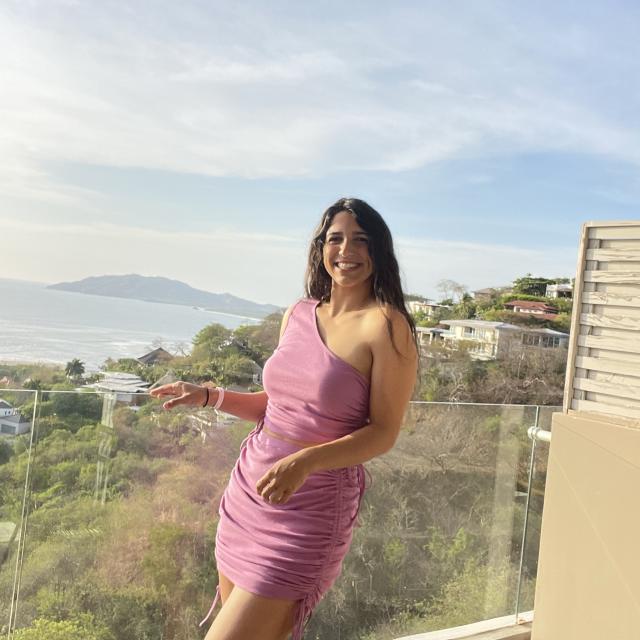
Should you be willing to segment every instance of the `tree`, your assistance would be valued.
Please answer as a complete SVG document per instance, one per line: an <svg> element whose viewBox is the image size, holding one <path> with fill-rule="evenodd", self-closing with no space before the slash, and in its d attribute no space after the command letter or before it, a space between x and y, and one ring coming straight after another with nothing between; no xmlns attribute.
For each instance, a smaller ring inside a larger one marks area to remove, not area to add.
<svg viewBox="0 0 640 640"><path fill-rule="evenodd" d="M85 372L85 364L80 359L74 358L66 364L65 371L67 378L72 379L77 379L81 377Z"/></svg>
<svg viewBox="0 0 640 640"><path fill-rule="evenodd" d="M549 284L556 284L560 279L552 279L540 277L534 277L531 273L527 273L526 275L513 281L513 293L544 297L546 294L546 286Z"/></svg>
<svg viewBox="0 0 640 640"><path fill-rule="evenodd" d="M436 289L442 293L444 299L452 299L457 296L458 301L461 301L467 290L467 286L449 279L444 279L437 282Z"/></svg>
<svg viewBox="0 0 640 640"><path fill-rule="evenodd" d="M219 323L213 323L203 328L194 338L193 343L194 347L192 356L195 361L210 361L221 355L224 346L228 345L231 335L231 331Z"/></svg>

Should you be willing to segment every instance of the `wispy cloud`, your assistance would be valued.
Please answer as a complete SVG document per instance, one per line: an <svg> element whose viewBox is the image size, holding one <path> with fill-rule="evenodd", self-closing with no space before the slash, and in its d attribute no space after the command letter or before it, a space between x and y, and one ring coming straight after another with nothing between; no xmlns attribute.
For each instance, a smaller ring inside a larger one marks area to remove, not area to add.
<svg viewBox="0 0 640 640"><path fill-rule="evenodd" d="M35 3L2 10L0 32L4 61L1 136L9 150L30 149L20 160L26 172L53 159L125 167L141 167L224 176L312 176L340 170L365 169L403 171L459 155L524 150L564 150L606 154L633 163L640 162L640 136L633 122L620 123L607 108L607 87L588 86L589 77L581 85L572 73L576 64L589 65L599 53L590 48L595 24L567 31L569 25L533 22L512 4L483 2L483 11L459 12L454 3L444 6L400 4L397 13L371 12L358 24L355 16L347 16L341 29L332 21L321 21L257 3L225 10L194 3L147 5L76 3ZM549 39L558 46L550 53ZM28 185L40 182L31 175Z"/></svg>

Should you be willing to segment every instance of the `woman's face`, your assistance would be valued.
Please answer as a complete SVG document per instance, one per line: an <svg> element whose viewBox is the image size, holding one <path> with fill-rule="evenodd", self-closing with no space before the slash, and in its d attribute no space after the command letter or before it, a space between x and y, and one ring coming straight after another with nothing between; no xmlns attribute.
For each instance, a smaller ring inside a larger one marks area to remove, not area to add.
<svg viewBox="0 0 640 640"><path fill-rule="evenodd" d="M326 234L323 249L323 263L326 270L336 284L342 286L353 286L364 283L370 279L373 273L373 262L369 253L368 235L358 224L354 216L345 210L334 216Z"/></svg>

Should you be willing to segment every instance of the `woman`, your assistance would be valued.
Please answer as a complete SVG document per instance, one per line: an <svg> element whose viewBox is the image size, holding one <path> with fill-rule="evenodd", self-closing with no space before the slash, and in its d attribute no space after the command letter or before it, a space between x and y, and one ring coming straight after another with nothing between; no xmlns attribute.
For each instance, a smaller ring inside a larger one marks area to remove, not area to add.
<svg viewBox="0 0 640 640"><path fill-rule="evenodd" d="M415 327L405 307L391 235L381 216L363 200L342 198L325 211L310 247L305 296L284 313L278 346L266 364L263 373L265 392L237 393L180 382L159 387L152 396L177 396L163 404L168 409L181 404L211 405L237 417L257 422L256 428L246 438L219 507L220 519L216 536L216 555L219 583L212 611L220 595L223 605L204 640L270 640L301 639L304 627L317 603L336 580L349 547L365 487L363 463L388 451L395 443L415 381L417 362Z"/></svg>

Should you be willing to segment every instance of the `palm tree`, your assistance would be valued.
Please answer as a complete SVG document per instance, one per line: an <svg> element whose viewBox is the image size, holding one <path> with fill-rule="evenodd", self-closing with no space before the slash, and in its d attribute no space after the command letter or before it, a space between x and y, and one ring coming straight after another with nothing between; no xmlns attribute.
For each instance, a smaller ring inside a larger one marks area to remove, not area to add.
<svg viewBox="0 0 640 640"><path fill-rule="evenodd" d="M85 364L77 358L75 358L68 362L65 368L65 372L68 378L72 379L76 379L82 376L85 372Z"/></svg>

